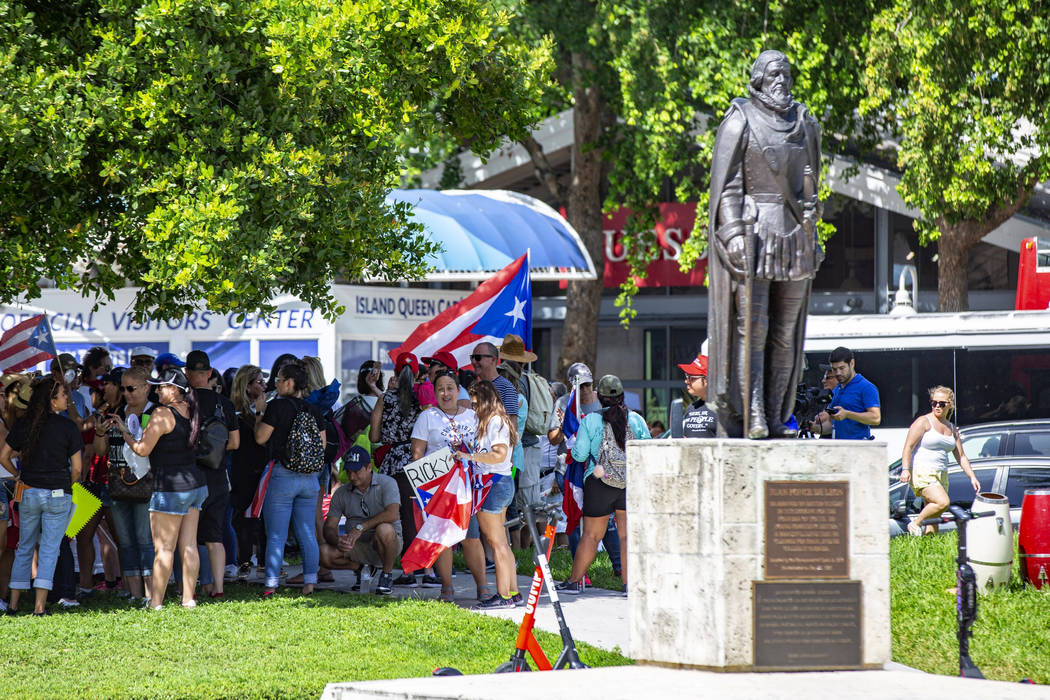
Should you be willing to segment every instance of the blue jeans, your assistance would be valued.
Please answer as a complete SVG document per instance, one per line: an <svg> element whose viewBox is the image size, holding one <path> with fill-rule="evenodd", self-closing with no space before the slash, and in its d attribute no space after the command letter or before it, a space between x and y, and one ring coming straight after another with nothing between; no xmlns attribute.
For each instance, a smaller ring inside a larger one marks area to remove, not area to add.
<svg viewBox="0 0 1050 700"><path fill-rule="evenodd" d="M15 554L9 587L15 589L26 590L30 588L31 570L34 550L39 544L39 556L37 576L34 582L36 589L52 590L53 578L58 557L60 544L69 521L72 502L71 495L64 492L59 496L52 496L52 490L29 487L24 492L19 509L20 521L20 536L18 548Z"/></svg>
<svg viewBox="0 0 1050 700"><path fill-rule="evenodd" d="M274 467L264 500L263 511L267 535L265 571L267 588L277 587L290 522L301 549L304 569L304 584L313 584L317 582L317 573L319 566L319 550L315 535L314 524L319 487L316 474L301 474L290 471L277 462Z"/></svg>
<svg viewBox="0 0 1050 700"><path fill-rule="evenodd" d="M138 503L126 501L114 501L110 509L119 545L119 556L123 576L151 576L155 553L149 518L149 503Z"/></svg>

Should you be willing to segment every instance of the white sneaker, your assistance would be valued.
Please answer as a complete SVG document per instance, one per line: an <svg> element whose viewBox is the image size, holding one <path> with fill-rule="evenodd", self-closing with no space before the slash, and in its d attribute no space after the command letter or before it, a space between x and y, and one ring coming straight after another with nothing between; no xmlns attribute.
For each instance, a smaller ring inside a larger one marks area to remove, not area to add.
<svg viewBox="0 0 1050 700"><path fill-rule="evenodd" d="M70 608L79 607L80 603L74 599L66 598L60 598L57 603L59 607L66 608Z"/></svg>
<svg viewBox="0 0 1050 700"><path fill-rule="evenodd" d="M232 582L237 580L238 569L237 565L231 564L226 566L224 570L224 580Z"/></svg>
<svg viewBox="0 0 1050 700"><path fill-rule="evenodd" d="M908 533L913 536L923 536L923 528L919 523L917 519L913 519L907 526Z"/></svg>

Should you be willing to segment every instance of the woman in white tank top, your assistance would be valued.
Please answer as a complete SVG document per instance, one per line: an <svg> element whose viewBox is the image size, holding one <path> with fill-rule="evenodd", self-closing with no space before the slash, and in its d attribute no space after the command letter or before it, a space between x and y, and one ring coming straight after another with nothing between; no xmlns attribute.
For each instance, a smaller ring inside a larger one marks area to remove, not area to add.
<svg viewBox="0 0 1050 700"><path fill-rule="evenodd" d="M922 496L925 502L924 507L908 527L909 533L917 536L923 534L920 524L922 520L939 516L949 506L947 471L949 462L948 454L953 453L961 467L969 477L975 492L979 492L980 485L962 448L958 429L948 420L954 408L954 393L948 387L938 386L929 390L931 412L918 417L910 427L903 450L900 481L906 483L911 482L913 492ZM936 526L927 526L926 533L937 532Z"/></svg>

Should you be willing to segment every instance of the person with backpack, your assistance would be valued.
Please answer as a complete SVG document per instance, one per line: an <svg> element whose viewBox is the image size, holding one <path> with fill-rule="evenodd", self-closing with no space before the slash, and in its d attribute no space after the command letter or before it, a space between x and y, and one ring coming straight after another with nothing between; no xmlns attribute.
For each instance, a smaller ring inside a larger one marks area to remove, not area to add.
<svg viewBox="0 0 1050 700"><path fill-rule="evenodd" d="M610 513L614 514L619 535L622 570L623 592L627 592L626 456L626 441L637 439L651 439L644 417L626 408L622 381L614 375L604 375L598 383L596 392L602 407L601 411L587 414L581 423L572 452L573 459L586 465L584 475L582 519L583 532L574 556L572 570L569 577L557 585L557 589L569 593L579 593L582 589L581 582L596 554L598 544L605 535Z"/></svg>
<svg viewBox="0 0 1050 700"><path fill-rule="evenodd" d="M273 597L277 587L290 522L300 546L303 562L303 595L313 593L317 579L319 564L319 550L314 528L314 515L318 490L318 474L324 466L325 434L323 417L319 408L306 402L302 397L307 387L307 373L302 363L296 360L282 365L275 382L276 398L269 402L261 419L256 423L255 438L259 445L269 444L274 463L263 505L263 512L267 533L264 598Z"/></svg>
<svg viewBox="0 0 1050 700"><path fill-rule="evenodd" d="M240 430L235 407L229 399L210 388L210 378L213 370L208 354L201 350L193 350L187 355L185 373L197 396L201 422L202 435L206 434L225 445L224 449L215 449L219 458L217 465L214 459L199 459L208 489L208 496L202 507L197 536L198 545L206 547L208 567L202 567L202 587L211 598L222 598L226 555L224 540L226 510L230 500L230 483L226 465L225 453L240 448Z"/></svg>

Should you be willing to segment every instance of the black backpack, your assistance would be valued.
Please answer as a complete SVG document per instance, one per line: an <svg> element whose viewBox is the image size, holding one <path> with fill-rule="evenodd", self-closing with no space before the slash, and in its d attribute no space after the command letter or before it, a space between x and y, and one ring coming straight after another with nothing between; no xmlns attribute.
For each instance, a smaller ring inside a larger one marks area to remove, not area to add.
<svg viewBox="0 0 1050 700"><path fill-rule="evenodd" d="M218 396L216 396L215 412L201 422L198 434L196 451L198 467L214 470L218 470L224 467L225 450L229 437L229 431L225 424L221 403Z"/></svg>
<svg viewBox="0 0 1050 700"><path fill-rule="evenodd" d="M284 466L291 471L298 473L306 473L310 474L320 472L325 465L325 445L322 441L320 432L315 418L305 407L305 403L296 403L299 409L294 418L288 434L286 450L287 458Z"/></svg>

